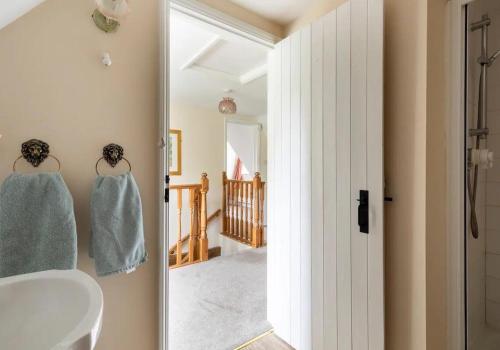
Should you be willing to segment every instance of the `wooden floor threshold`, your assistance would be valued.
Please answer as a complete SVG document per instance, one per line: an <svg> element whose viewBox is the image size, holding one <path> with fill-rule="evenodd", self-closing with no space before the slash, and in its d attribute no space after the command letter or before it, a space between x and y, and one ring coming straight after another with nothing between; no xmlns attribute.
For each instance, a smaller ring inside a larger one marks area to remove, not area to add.
<svg viewBox="0 0 500 350"><path fill-rule="evenodd" d="M252 344L265 337L274 333L274 330L270 330L258 336L251 340L236 348L235 350L242 350Z"/></svg>

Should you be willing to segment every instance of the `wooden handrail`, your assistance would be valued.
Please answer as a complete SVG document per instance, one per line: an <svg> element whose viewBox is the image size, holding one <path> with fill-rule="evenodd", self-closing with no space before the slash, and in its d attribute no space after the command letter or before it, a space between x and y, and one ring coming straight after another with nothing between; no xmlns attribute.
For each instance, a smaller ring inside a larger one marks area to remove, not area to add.
<svg viewBox="0 0 500 350"><path fill-rule="evenodd" d="M175 190L192 189L201 189L201 185L199 184L178 184L176 185L169 185L169 189L171 190Z"/></svg>
<svg viewBox="0 0 500 350"><path fill-rule="evenodd" d="M221 234L230 238L249 245L255 248L263 246L264 242L263 231L263 226L265 187L265 182L262 181L259 173L256 173L252 181L231 180L227 179L227 174L223 171L222 212L222 230Z"/></svg>
<svg viewBox="0 0 500 350"><path fill-rule="evenodd" d="M219 216L220 216L221 212L221 209L217 209L219 210L216 210L213 214L209 216L207 220L207 224L210 224L211 220L212 221Z"/></svg>

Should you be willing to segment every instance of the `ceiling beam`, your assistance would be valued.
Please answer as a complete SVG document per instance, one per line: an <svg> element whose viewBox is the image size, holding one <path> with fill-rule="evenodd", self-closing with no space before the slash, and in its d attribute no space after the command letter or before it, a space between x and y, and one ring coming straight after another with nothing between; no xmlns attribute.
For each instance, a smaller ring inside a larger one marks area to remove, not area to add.
<svg viewBox="0 0 500 350"><path fill-rule="evenodd" d="M242 75L241 75L239 79L241 84L244 85L248 84L266 75L267 73L267 64L264 64L260 66L253 69Z"/></svg>
<svg viewBox="0 0 500 350"><path fill-rule="evenodd" d="M180 67L181 70L185 70L194 66L201 59L207 55L215 49L216 47L222 40L219 36L214 36L210 41L191 57Z"/></svg>
<svg viewBox="0 0 500 350"><path fill-rule="evenodd" d="M231 74L214 69L202 66L196 65L197 64L190 66L190 69L198 71L203 73L214 78L226 81L230 81L239 84L241 84L240 79L239 77Z"/></svg>

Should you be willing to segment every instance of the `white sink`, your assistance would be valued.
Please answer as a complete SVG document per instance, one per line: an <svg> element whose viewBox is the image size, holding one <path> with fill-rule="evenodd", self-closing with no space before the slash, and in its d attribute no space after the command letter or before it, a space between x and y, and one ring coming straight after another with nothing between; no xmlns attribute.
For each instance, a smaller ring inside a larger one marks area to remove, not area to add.
<svg viewBox="0 0 500 350"><path fill-rule="evenodd" d="M78 270L62 271L53 270L4 278L0 279L0 348L7 350L88 350L94 349L102 325L103 299L102 291L96 281L86 274Z"/></svg>

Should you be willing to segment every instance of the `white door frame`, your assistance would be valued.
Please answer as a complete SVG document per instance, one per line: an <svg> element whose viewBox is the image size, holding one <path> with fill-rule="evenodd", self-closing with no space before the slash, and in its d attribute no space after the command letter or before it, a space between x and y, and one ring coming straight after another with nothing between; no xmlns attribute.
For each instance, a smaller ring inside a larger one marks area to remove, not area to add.
<svg viewBox="0 0 500 350"><path fill-rule="evenodd" d="M165 181L168 174L168 168L166 160L168 150L167 133L169 126L169 89L169 46L167 43L169 32L169 0L159 0L160 18L159 38L160 56L159 73L160 71L159 90L158 137L160 144L160 149L158 156L158 244L159 263L158 270L159 276L158 303L159 307L158 318L158 346L159 350L168 350L168 345L167 333L168 325L168 266L167 262L168 244L168 207L165 202Z"/></svg>
<svg viewBox="0 0 500 350"><path fill-rule="evenodd" d="M160 11L160 45L160 77L159 86L160 90L158 124L160 149L158 163L158 195L158 218L159 266L159 350L168 350L168 266L167 262L168 246L168 205L165 205L164 197L165 193L165 178L168 173L166 158L168 144L167 139L167 131L169 127L169 43L169 12L170 8L214 26L227 30L234 34L239 35L270 48L274 46L281 38L230 16L222 12L212 8L196 0L158 0Z"/></svg>
<svg viewBox="0 0 500 350"><path fill-rule="evenodd" d="M447 157L448 183L447 193L448 215L447 219L448 263L448 338L449 350L465 350L466 319L465 310L465 248L464 237L465 227L463 218L465 202L464 174L465 164L464 148L465 92L465 39L464 35L465 21L465 6L474 0L449 0L450 28L450 66L448 86L449 90L449 104L448 127L449 132Z"/></svg>

